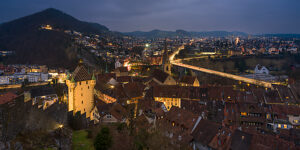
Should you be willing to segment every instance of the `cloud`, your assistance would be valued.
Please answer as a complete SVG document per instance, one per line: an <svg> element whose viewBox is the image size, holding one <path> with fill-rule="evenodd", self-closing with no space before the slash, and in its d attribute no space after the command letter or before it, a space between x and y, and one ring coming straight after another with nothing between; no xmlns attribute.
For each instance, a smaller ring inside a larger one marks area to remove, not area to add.
<svg viewBox="0 0 300 150"><path fill-rule="evenodd" d="M106 25L112 30L123 31L162 29L169 30L183 29L197 31L218 30L241 31L252 33L300 33L300 19L300 10L297 8L300 4L300 0L89 0L85 1L81 0L27 0L25 1L15 0L0 1L0 22L7 21L51 7L59 9L81 20L96 22Z"/></svg>

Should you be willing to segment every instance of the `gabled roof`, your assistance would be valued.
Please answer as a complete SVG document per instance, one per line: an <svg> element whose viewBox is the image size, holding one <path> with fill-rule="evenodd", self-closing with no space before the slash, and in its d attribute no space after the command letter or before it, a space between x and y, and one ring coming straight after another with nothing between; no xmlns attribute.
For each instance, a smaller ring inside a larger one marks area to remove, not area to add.
<svg viewBox="0 0 300 150"><path fill-rule="evenodd" d="M116 103L109 103L111 104L99 105L97 107L98 111L101 116L103 116L107 114L111 114L113 116L117 119L121 121L126 115L126 109L121 106L120 104Z"/></svg>
<svg viewBox="0 0 300 150"><path fill-rule="evenodd" d="M179 81L179 82L187 84L194 84L194 83L196 79L196 77L190 76L184 76L180 78Z"/></svg>
<svg viewBox="0 0 300 150"><path fill-rule="evenodd" d="M75 70L72 75L72 80L73 78L76 82L81 81L91 80L92 79L92 75L91 75L83 64L79 64Z"/></svg>
<svg viewBox="0 0 300 150"><path fill-rule="evenodd" d="M167 78L167 77L170 75L166 73L161 70L157 69L155 69L153 73L153 78L154 78L161 82L161 83L165 83L164 82Z"/></svg>

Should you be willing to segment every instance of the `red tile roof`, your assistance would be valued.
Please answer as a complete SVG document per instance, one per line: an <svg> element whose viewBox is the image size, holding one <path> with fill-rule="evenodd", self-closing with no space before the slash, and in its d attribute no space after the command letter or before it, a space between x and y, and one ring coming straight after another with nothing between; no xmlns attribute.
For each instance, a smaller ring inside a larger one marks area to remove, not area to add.
<svg viewBox="0 0 300 150"><path fill-rule="evenodd" d="M4 104L11 101L17 97L18 95L15 94L11 92L7 92L9 93L1 94L0 97L0 105L3 104Z"/></svg>
<svg viewBox="0 0 300 150"><path fill-rule="evenodd" d="M196 142L200 142L203 145L208 145L217 134L221 125L209 120L202 119L198 124L192 133L193 138Z"/></svg>

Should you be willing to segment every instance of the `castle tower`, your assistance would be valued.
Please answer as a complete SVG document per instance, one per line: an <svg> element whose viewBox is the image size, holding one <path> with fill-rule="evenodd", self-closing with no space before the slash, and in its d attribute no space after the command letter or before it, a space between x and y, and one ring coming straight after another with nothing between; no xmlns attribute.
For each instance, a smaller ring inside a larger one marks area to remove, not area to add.
<svg viewBox="0 0 300 150"><path fill-rule="evenodd" d="M94 107L94 89L96 82L96 80L94 74L90 74L88 70L86 68L81 60L79 64L71 76L70 75L66 81L66 83L68 87L68 111L72 111L75 113L74 114L80 110L81 114L86 113L86 117L90 117L90 113Z"/></svg>
<svg viewBox="0 0 300 150"><path fill-rule="evenodd" d="M162 62L164 72L169 73L167 74L171 75L171 67L173 66L171 66L168 54L167 43L165 39L164 51L163 58L163 64Z"/></svg>

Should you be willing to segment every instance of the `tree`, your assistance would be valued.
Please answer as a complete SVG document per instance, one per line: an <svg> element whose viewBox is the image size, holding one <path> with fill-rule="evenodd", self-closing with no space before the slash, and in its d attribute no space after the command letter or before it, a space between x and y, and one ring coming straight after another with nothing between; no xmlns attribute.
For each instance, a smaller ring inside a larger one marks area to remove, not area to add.
<svg viewBox="0 0 300 150"><path fill-rule="evenodd" d="M96 150L108 150L112 145L112 138L110 134L110 131L108 127L103 127L96 137L95 141L94 142L94 146Z"/></svg>

